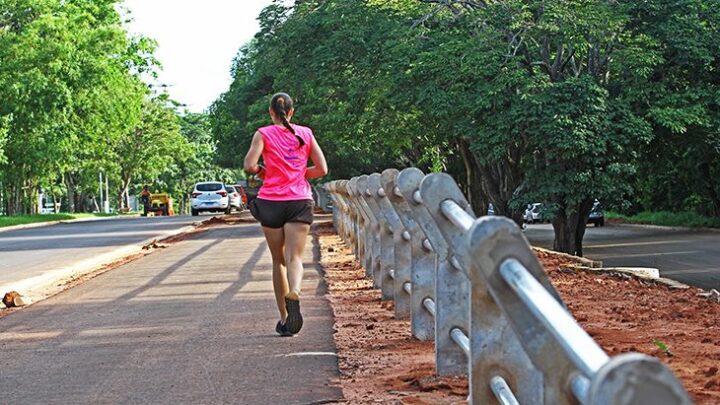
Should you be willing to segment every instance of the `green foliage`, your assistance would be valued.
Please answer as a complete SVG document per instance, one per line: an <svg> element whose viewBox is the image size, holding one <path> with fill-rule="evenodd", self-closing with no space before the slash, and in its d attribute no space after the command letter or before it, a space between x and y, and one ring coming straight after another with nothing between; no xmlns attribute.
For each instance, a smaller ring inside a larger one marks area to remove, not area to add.
<svg viewBox="0 0 720 405"><path fill-rule="evenodd" d="M720 77L718 70L720 59L720 1L683 0L670 3L662 2L627 2L632 19L631 29L642 32L654 41L661 44L661 57L664 62L653 69L650 80L635 88L632 98L638 106L650 106L643 109L648 120L654 127L654 137L637 162L639 166L633 210L693 210L705 215L720 217L720 93Z"/></svg>
<svg viewBox="0 0 720 405"><path fill-rule="evenodd" d="M215 157L217 153L217 147L211 133L212 126L208 114L187 113L180 117L181 133L189 148L189 152L166 167L164 171L154 183L154 188L172 194L180 204L175 210L179 212L185 212L188 196L195 183L203 181L221 181L231 185L240 178L241 172L220 168L215 163Z"/></svg>
<svg viewBox="0 0 720 405"><path fill-rule="evenodd" d="M118 192L118 208L126 207L133 181L155 183L161 174L170 170L176 163L191 160L194 153L206 153L182 136L178 117L172 102L165 95L150 99L148 87L139 79L142 73L153 75L158 63L153 56L155 42L145 37L130 37L123 27L116 0L87 1L83 0L0 0L0 98L3 102L0 106L0 198L10 214L36 211L37 192L42 191L57 201L63 200L68 211L97 209L98 174L103 173ZM164 188L176 190L179 186L163 184Z"/></svg>
<svg viewBox="0 0 720 405"><path fill-rule="evenodd" d="M219 145L237 145L232 149L219 150L219 162L226 167L239 167L256 128L270 123L267 111L270 97L275 91L289 92L296 102L295 122L311 126L325 151L334 177L345 177L357 173L383 169L406 157L405 152L413 148L416 136L413 130L418 128L413 110L402 110L386 101L390 88L387 75L395 75L399 66L390 66L397 55L387 48L389 39L406 32L408 19L397 5L414 3L407 1L385 2L396 7L382 7L355 1L345 0L319 3L301 2L290 12L273 5L260 15L261 31L252 43L241 49L232 69L235 78L230 88L212 107L213 132Z"/></svg>
<svg viewBox="0 0 720 405"><path fill-rule="evenodd" d="M653 344L663 351L667 356L671 357L674 355L669 349L665 343L657 339L653 339Z"/></svg>
<svg viewBox="0 0 720 405"><path fill-rule="evenodd" d="M147 91L131 70L142 64L143 55L132 53L140 49L122 28L120 18L115 8L116 1L0 0L0 58L3 62L0 66L0 116L7 124L6 163L0 166L0 177L9 212L27 212L34 209L35 196L39 188L54 192L60 191L60 185L72 194L94 189L98 168L111 165L109 146L113 140L131 128L138 119L134 108L142 101Z"/></svg>
<svg viewBox="0 0 720 405"><path fill-rule="evenodd" d="M694 211L676 212L678 213L665 211L651 212L647 211L638 213L633 215L625 215L615 212L609 211L604 213L607 219L614 219L629 223L643 224L665 226L688 227L707 227L720 228L720 218L703 216Z"/></svg>
<svg viewBox="0 0 720 405"><path fill-rule="evenodd" d="M259 16L261 29L254 41L241 49L233 67L234 83L212 108L213 135L219 144L240 145L236 153L219 152L221 165L237 168L256 128L268 122L267 101L272 92L287 91L298 100L298 121L312 124L327 151L332 176L346 177L394 166L418 165L427 170L448 170L458 179L478 212L491 202L499 213L519 220L522 209L528 202L544 202L553 214L557 249L580 255L585 223L594 198L600 198L607 206L628 207L638 195L644 206L671 187L683 189L681 183L669 181L676 172L693 187L680 200L710 207L720 193L718 157L717 58L720 20L717 1L683 0L670 5L660 1L635 2L510 0L501 2L331 0L298 2L290 8L277 1ZM656 175L653 169L659 167L668 171Z"/></svg>

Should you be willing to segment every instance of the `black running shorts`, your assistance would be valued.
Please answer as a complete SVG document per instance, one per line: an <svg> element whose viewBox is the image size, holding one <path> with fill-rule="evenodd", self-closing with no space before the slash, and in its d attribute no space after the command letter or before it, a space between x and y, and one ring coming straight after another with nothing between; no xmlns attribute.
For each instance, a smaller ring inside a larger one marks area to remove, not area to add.
<svg viewBox="0 0 720 405"><path fill-rule="evenodd" d="M260 222L262 226L270 228L282 228L285 224L294 222L312 224L314 218L313 214L314 200L308 200L274 201L255 198L249 204L249 209L252 215Z"/></svg>

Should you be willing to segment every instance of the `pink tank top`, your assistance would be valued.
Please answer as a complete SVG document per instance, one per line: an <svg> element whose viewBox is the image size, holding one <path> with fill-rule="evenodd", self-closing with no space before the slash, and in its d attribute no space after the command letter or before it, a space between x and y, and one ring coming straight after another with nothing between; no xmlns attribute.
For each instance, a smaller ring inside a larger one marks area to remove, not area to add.
<svg viewBox="0 0 720 405"><path fill-rule="evenodd" d="M275 201L308 200L312 199L312 193L310 185L305 177L312 143L315 139L310 128L291 124L297 134L305 141L305 145L300 148L298 139L285 127L277 125L271 125L257 129L262 135L264 146L262 154L266 172L264 181L258 193L258 198Z"/></svg>

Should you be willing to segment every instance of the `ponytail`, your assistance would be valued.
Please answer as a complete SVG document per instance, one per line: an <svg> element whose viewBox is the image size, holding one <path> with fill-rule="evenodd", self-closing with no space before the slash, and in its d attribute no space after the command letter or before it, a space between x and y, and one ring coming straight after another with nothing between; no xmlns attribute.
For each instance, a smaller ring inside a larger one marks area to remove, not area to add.
<svg viewBox="0 0 720 405"><path fill-rule="evenodd" d="M293 108L293 101L287 93L276 93L271 100L271 109L274 113L281 121L284 127L290 131L297 139L299 143L299 148L305 146L305 141L296 132L289 122L287 115Z"/></svg>

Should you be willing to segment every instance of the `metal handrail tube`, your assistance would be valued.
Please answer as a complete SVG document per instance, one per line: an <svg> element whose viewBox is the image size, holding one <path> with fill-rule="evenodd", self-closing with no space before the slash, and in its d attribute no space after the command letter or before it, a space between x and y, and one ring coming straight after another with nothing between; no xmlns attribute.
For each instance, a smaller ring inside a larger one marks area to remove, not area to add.
<svg viewBox="0 0 720 405"><path fill-rule="evenodd" d="M405 292L410 295L412 294L412 285L410 282L406 282L403 284L403 288Z"/></svg>
<svg viewBox="0 0 720 405"><path fill-rule="evenodd" d="M436 313L436 308L434 300L430 298L426 298L422 301L424 306L433 317L435 317Z"/></svg>
<svg viewBox="0 0 720 405"><path fill-rule="evenodd" d="M491 389L500 404L505 405L520 405L514 394L503 377L496 376L491 379L490 383Z"/></svg>
<svg viewBox="0 0 720 405"><path fill-rule="evenodd" d="M456 226L466 232L469 231L473 224L475 219L462 208L453 200L445 200L440 205L440 209L447 219L451 221Z"/></svg>
<svg viewBox="0 0 720 405"><path fill-rule="evenodd" d="M468 358L470 357L470 341L468 337L462 330L458 328L451 329L451 336L453 340L461 348Z"/></svg>
<svg viewBox="0 0 720 405"><path fill-rule="evenodd" d="M500 265L500 275L528 308L534 316L538 318L549 332L556 338L563 349L568 355L570 360L584 376L590 378L610 359L605 353L579 325L560 303L536 280L520 262L515 259L507 259Z"/></svg>

